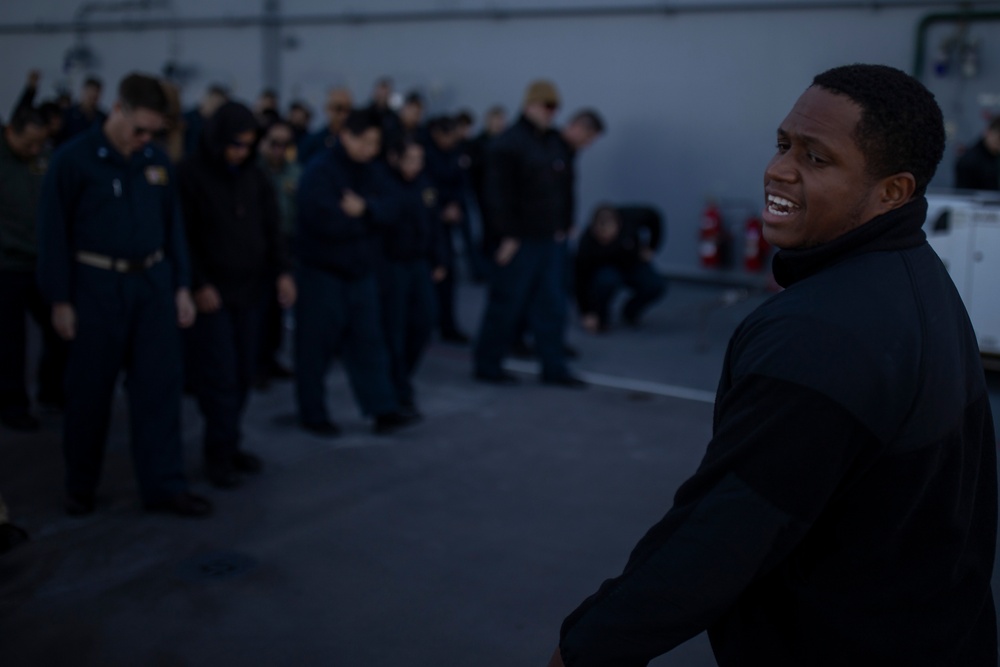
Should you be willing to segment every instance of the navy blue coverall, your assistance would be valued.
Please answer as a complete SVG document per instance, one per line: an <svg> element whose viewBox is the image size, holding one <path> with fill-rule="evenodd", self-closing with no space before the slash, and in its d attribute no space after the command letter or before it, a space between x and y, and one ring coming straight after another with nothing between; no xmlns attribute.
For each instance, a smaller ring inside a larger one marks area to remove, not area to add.
<svg viewBox="0 0 1000 667"><path fill-rule="evenodd" d="M125 368L131 430L131 445L140 493L145 503L162 502L188 489L183 469L180 426L182 377L180 339L177 321L176 292L188 284L189 264L171 167L166 154L150 144L127 159L113 148L101 126L95 126L57 151L44 181L39 212L39 285L49 303L71 303L76 313L76 336L70 345L64 435L67 492L72 495L94 495L99 482L114 390L120 371ZM148 262L149 268L125 271L89 266L78 260L80 251L131 262Z"/></svg>
<svg viewBox="0 0 1000 667"><path fill-rule="evenodd" d="M468 176L462 162L463 154L456 149L446 151L437 146L432 138L428 137L424 143L426 154L426 175L434 185L441 209L449 205L456 205L461 209L462 218L460 222L451 224L440 221L446 254L443 259L447 272L446 277L436 285L438 329L443 337L448 338L462 335L456 319L456 253L454 237L456 232L461 235L466 253L474 256L478 250L472 242L467 202L470 196Z"/></svg>
<svg viewBox="0 0 1000 667"><path fill-rule="evenodd" d="M399 406L390 380L389 360L382 328L376 271L380 260L381 228L395 220L392 199L384 196L386 185L376 164L354 162L338 142L328 151L313 159L304 171L298 194L298 225L296 240L298 257L295 344L295 378L300 420L305 426L329 422L325 401L325 374L334 356L341 355L356 399L363 415L376 416L397 411ZM348 217L340 207L346 189L366 199L366 211L361 218Z"/></svg>
<svg viewBox="0 0 1000 667"><path fill-rule="evenodd" d="M414 407L413 375L430 341L433 328L434 301L433 267L445 267L446 243L438 220L439 210L436 190L425 173L407 182L395 172L387 176L398 213L397 223L385 231L383 241L384 260L380 266L379 277L383 327L387 341L393 383L399 403L404 407Z"/></svg>

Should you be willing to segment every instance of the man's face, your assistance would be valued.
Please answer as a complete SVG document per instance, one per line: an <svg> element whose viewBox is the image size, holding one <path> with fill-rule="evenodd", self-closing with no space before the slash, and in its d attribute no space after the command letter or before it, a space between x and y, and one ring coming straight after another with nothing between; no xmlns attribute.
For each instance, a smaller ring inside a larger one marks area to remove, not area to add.
<svg viewBox="0 0 1000 667"><path fill-rule="evenodd" d="M446 130L436 129L431 134L432 139L439 149L446 152L453 150L458 145L460 138L456 130L444 131Z"/></svg>
<svg viewBox="0 0 1000 667"><path fill-rule="evenodd" d="M418 144L408 144L406 150L398 157L398 168L405 181L412 181L417 178L424 168L424 149Z"/></svg>
<svg viewBox="0 0 1000 667"><path fill-rule="evenodd" d="M268 163L277 167L283 165L286 160L287 151L292 143L292 131L286 126L278 124L273 126L269 131L262 142L261 148L264 156Z"/></svg>
<svg viewBox="0 0 1000 667"><path fill-rule="evenodd" d="M988 129L984 135L984 142L988 150L994 155L1000 155L1000 129Z"/></svg>
<svg viewBox="0 0 1000 667"><path fill-rule="evenodd" d="M498 134L505 129L507 120L505 113L495 113L488 116L486 120L486 126L488 134L493 135Z"/></svg>
<svg viewBox="0 0 1000 667"><path fill-rule="evenodd" d="M101 87L93 85L85 85L81 92L80 104L85 108L95 108L99 101L101 93Z"/></svg>
<svg viewBox="0 0 1000 667"><path fill-rule="evenodd" d="M258 113L260 113L266 110L277 110L278 106L278 99L274 95L268 94L262 94L258 99L255 106Z"/></svg>
<svg viewBox="0 0 1000 667"><path fill-rule="evenodd" d="M289 123L298 127L308 127L310 119L307 111L302 108L296 107L291 109L290 110L288 116Z"/></svg>
<svg viewBox="0 0 1000 667"><path fill-rule="evenodd" d="M808 89L798 100L777 131L777 151L765 170L765 204L762 214L764 239L780 248L806 248L830 241L868 221L880 213L878 182L866 174L866 159L854 138L854 131L862 115L862 108L845 96L815 86Z"/></svg>
<svg viewBox="0 0 1000 667"><path fill-rule="evenodd" d="M380 80L374 85L372 96L372 101L376 106L383 107L387 106L393 89L391 81L385 80Z"/></svg>
<svg viewBox="0 0 1000 667"><path fill-rule="evenodd" d="M614 241L618 236L620 232L620 222L616 214L611 211L603 211L598 214L593 223L592 230L593 235L598 242L603 245L607 245Z"/></svg>
<svg viewBox="0 0 1000 667"><path fill-rule="evenodd" d="M570 145L577 151L581 151L593 143L599 135L586 121L577 120L566 126L563 136Z"/></svg>
<svg viewBox="0 0 1000 667"><path fill-rule="evenodd" d="M52 138L56 137L61 132L63 125L63 120L61 115L53 115L48 119L46 128L49 137Z"/></svg>
<svg viewBox="0 0 1000 667"><path fill-rule="evenodd" d="M352 106L352 99L347 91L341 90L335 90L330 93L327 100L327 104L325 108L329 124L335 127L339 127L348 116Z"/></svg>
<svg viewBox="0 0 1000 667"><path fill-rule="evenodd" d="M412 102L407 102L401 109L399 114L401 123L407 128L415 128L420 125L423 115L423 109L422 105Z"/></svg>
<svg viewBox="0 0 1000 667"><path fill-rule="evenodd" d="M119 148L125 149L126 155L139 151L147 145L164 127L165 121L163 115L152 110L140 107L132 109L119 106L121 117L121 122L116 124L115 141Z"/></svg>
<svg viewBox="0 0 1000 667"><path fill-rule="evenodd" d="M21 160L27 161L38 156L43 148L48 135L46 128L41 125L27 124L21 132L16 132L10 127L5 128L4 135L11 150Z"/></svg>
<svg viewBox="0 0 1000 667"><path fill-rule="evenodd" d="M249 157L253 147L256 136L254 130L249 130L235 136L226 146L223 151L223 157L225 162L231 166L238 166L243 164Z"/></svg>
<svg viewBox="0 0 1000 667"><path fill-rule="evenodd" d="M355 135L346 129L340 133L340 141L349 157L353 162L368 163L378 155L381 142L381 129L372 126L360 134Z"/></svg>
<svg viewBox="0 0 1000 667"><path fill-rule="evenodd" d="M220 107L227 102L227 97L215 91L210 91L205 96L201 105L201 110L204 116L209 117Z"/></svg>
<svg viewBox="0 0 1000 667"><path fill-rule="evenodd" d="M526 105L523 111L525 116L537 127L544 130L551 127L559 107L558 104L551 102L546 103L538 102Z"/></svg>

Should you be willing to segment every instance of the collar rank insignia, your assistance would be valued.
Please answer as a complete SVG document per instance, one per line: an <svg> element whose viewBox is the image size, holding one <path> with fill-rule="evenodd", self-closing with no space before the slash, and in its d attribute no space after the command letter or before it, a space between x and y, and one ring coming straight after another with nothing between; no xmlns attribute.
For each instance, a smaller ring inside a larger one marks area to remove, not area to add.
<svg viewBox="0 0 1000 667"><path fill-rule="evenodd" d="M164 186L168 184L168 174L166 168L162 166L154 166L145 167L145 174L147 182L151 185L157 185Z"/></svg>

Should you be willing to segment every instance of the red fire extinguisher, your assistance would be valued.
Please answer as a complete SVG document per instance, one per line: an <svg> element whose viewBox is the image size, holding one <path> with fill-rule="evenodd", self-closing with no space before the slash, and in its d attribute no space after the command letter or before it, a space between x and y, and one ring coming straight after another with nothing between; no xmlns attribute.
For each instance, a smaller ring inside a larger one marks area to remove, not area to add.
<svg viewBox="0 0 1000 667"><path fill-rule="evenodd" d="M746 270L750 272L758 272L762 269L764 261L769 250L769 245L763 236L763 229L761 220L756 216L751 216L747 221L745 227L745 242L744 261Z"/></svg>
<svg viewBox="0 0 1000 667"><path fill-rule="evenodd" d="M721 214L715 203L710 201L702 215L699 236L699 254L702 267L715 268L720 265L724 233Z"/></svg>

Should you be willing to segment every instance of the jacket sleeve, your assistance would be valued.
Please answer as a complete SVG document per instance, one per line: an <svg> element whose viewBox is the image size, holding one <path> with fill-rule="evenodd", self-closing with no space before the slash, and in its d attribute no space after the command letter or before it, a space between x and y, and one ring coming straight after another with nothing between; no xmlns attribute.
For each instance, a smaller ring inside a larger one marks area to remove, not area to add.
<svg viewBox="0 0 1000 667"><path fill-rule="evenodd" d="M268 246L268 254L269 268L273 270L275 276L287 273L291 268L290 252L281 229L281 213L278 202L278 194L267 175L262 171L255 168L256 179L259 184L259 190L263 212L263 219Z"/></svg>
<svg viewBox="0 0 1000 667"><path fill-rule="evenodd" d="M436 202L433 206L427 207L424 212L427 221L429 237L429 260L432 268L447 267L452 264L451 249L451 240L449 231L441 219L441 208Z"/></svg>
<svg viewBox="0 0 1000 667"><path fill-rule="evenodd" d="M794 383L760 375L750 375L736 381L720 403L716 431L698 471L678 490L672 509L638 542L621 576L609 580L566 619L562 627L560 648L566 667L639 667L706 629L729 610L745 589L780 563L799 542L826 505L863 447L871 446L874 438L847 409L823 394Z"/></svg>
<svg viewBox="0 0 1000 667"><path fill-rule="evenodd" d="M578 242L574 256L574 287L578 310L581 315L596 311L596 306L591 298L591 283L595 274L599 267L595 251L595 242L587 229Z"/></svg>
<svg viewBox="0 0 1000 667"><path fill-rule="evenodd" d="M184 246L187 250L188 284L195 290L213 282L208 270L203 248L206 242L205 235L209 224L204 218L200 204L203 195L199 192L201 180L198 176L192 162L182 162L177 170L178 194L180 225L176 225L184 236Z"/></svg>
<svg viewBox="0 0 1000 667"><path fill-rule="evenodd" d="M646 228L648 232L648 247L655 251L659 249L663 240L663 226L662 221L658 215L649 214L643 217L640 225Z"/></svg>
<svg viewBox="0 0 1000 667"><path fill-rule="evenodd" d="M13 109L11 115L11 120L23 108L29 109L33 107L35 98L37 94L37 87L27 84L24 88Z"/></svg>
<svg viewBox="0 0 1000 667"><path fill-rule="evenodd" d="M192 266L190 250L188 245L182 211L176 188L171 196L170 226L168 233L168 244L166 250L167 255L171 258L174 270L174 289L189 288L192 284Z"/></svg>
<svg viewBox="0 0 1000 667"><path fill-rule="evenodd" d="M486 206L495 231L501 237L512 236L516 228L517 180L519 161L516 152L506 145L500 145L498 141L488 153L486 165L485 182L485 192Z"/></svg>
<svg viewBox="0 0 1000 667"><path fill-rule="evenodd" d="M72 267L74 259L71 240L74 212L82 184L74 162L65 153L55 157L43 180L39 201L38 220L38 258L37 273L40 290L49 303L70 302L72 295Z"/></svg>

